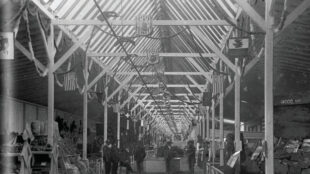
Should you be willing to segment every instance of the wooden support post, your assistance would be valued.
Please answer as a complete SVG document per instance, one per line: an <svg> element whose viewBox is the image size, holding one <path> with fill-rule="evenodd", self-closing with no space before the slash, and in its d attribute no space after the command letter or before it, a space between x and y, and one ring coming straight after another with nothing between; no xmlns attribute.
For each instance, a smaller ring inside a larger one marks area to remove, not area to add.
<svg viewBox="0 0 310 174"><path fill-rule="evenodd" d="M214 166L215 160L215 100L213 97L212 102L212 142L211 146L212 152L212 163Z"/></svg>
<svg viewBox="0 0 310 174"><path fill-rule="evenodd" d="M108 131L107 132L108 128L108 102L107 98L108 92L108 88L106 85L105 90L105 96L104 111L104 143L107 139L107 135ZM108 83L107 79L108 77L107 73L106 75L106 84Z"/></svg>
<svg viewBox="0 0 310 174"><path fill-rule="evenodd" d="M205 133L206 129L206 116L205 112L202 112L202 139L205 140L206 135L206 131Z"/></svg>
<svg viewBox="0 0 310 174"><path fill-rule="evenodd" d="M265 160L265 173L269 174L270 173L274 173L274 165L273 142L273 138L274 134L273 129L273 38L274 40L273 25L274 21L273 12L274 9L271 9L272 0L267 0L266 3L266 14L265 12L266 28L267 28L265 38L265 76L265 83L264 87L265 95L264 93L265 107L265 139L267 143L267 148Z"/></svg>
<svg viewBox="0 0 310 174"><path fill-rule="evenodd" d="M117 115L117 147L120 148L120 118L121 120L120 116L121 116L120 112L120 108L118 108ZM120 90L118 97L118 104L120 107L121 92Z"/></svg>
<svg viewBox="0 0 310 174"><path fill-rule="evenodd" d="M208 142L210 139L210 125L209 127L210 119L209 106L207 106L206 117L206 135Z"/></svg>
<svg viewBox="0 0 310 174"><path fill-rule="evenodd" d="M82 156L84 160L87 159L87 128L88 106L88 92L87 88L88 84L88 58L86 55L85 62L84 71L85 71L84 75L85 81L85 89L83 95L83 151Z"/></svg>
<svg viewBox="0 0 310 174"><path fill-rule="evenodd" d="M48 144L53 145L54 145L54 139L53 141L54 133L54 87L55 89L54 82L54 76L53 71L48 71ZM47 53L49 60L48 68L49 70L53 69L54 65L54 54L52 54L52 53L54 49L54 45L49 42L45 44L49 47L47 49L48 53ZM54 28L52 24L51 27L51 32L49 38L50 39L54 39ZM44 37L43 39L45 39Z"/></svg>
<svg viewBox="0 0 310 174"><path fill-rule="evenodd" d="M224 90L223 81L221 84L219 100L220 106L219 104L219 109L220 125L220 138L219 136L220 140L220 166L224 166L224 118L223 114L224 100L224 92L223 88ZM221 60L220 65L220 70L223 71L223 63Z"/></svg>
<svg viewBox="0 0 310 174"><path fill-rule="evenodd" d="M238 58L236 58L235 61L235 65L236 69L235 74L235 151L237 151L241 150L240 133L240 72L241 74L240 68L238 64ZM240 173L240 159L239 157L235 165L235 173L238 174Z"/></svg>

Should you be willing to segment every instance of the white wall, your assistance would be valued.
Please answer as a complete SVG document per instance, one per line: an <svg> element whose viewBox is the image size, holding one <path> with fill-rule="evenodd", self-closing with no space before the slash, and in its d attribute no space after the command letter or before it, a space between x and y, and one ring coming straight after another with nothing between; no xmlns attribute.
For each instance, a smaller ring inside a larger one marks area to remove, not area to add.
<svg viewBox="0 0 310 174"><path fill-rule="evenodd" d="M2 125L0 127L0 133L8 133L13 131L18 132L22 132L26 123L30 123L33 121L38 120L43 121L47 121L47 107L11 98L5 98L1 96L0 99L0 116ZM79 120L82 120L82 116L72 114L55 109L55 116L59 116L65 120L69 123L71 123L74 119L77 125L79 124ZM90 130L95 130L95 126L96 122L90 119L88 121L88 126L92 129Z"/></svg>

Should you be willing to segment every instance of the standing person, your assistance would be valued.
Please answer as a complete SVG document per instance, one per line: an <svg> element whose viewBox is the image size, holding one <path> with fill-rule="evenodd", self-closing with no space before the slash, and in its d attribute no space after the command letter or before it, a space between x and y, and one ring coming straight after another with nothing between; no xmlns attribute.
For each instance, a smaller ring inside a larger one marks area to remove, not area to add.
<svg viewBox="0 0 310 174"><path fill-rule="evenodd" d="M123 148L120 154L120 166L122 166L126 167L126 174L129 174L130 172L132 173L133 171L130 164L130 156L129 149L127 146L124 150Z"/></svg>
<svg viewBox="0 0 310 174"><path fill-rule="evenodd" d="M164 155L166 167L166 173L168 174L172 173L171 172L170 162L173 157L173 153L171 149L172 143L171 141L168 141L165 146L164 149Z"/></svg>
<svg viewBox="0 0 310 174"><path fill-rule="evenodd" d="M118 166L120 160L119 159L119 150L116 145L115 142L112 146L111 151L111 162L112 166L111 164L112 170L112 174L117 174Z"/></svg>
<svg viewBox="0 0 310 174"><path fill-rule="evenodd" d="M101 152L105 168L105 172L106 174L110 174L112 165L112 145L110 141L111 140L107 140L105 144L103 144L101 148Z"/></svg>
<svg viewBox="0 0 310 174"><path fill-rule="evenodd" d="M143 170L143 161L146 156L146 154L145 149L141 141L139 141L135 150L134 154L134 158L136 162L137 168L137 170L138 174L141 174Z"/></svg>
<svg viewBox="0 0 310 174"><path fill-rule="evenodd" d="M187 153L188 161L189 169L191 174L195 174L194 173L195 157L196 149L194 145L194 141L193 140L189 140L188 142L188 146Z"/></svg>

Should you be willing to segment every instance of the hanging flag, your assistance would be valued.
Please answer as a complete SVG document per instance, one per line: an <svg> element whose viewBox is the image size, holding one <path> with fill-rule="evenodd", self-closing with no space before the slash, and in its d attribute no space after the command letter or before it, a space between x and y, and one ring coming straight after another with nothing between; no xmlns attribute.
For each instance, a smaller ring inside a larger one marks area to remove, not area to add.
<svg viewBox="0 0 310 174"><path fill-rule="evenodd" d="M231 156L227 162L227 165L232 168L233 168L240 155L240 152L242 151L238 151L233 154Z"/></svg>
<svg viewBox="0 0 310 174"><path fill-rule="evenodd" d="M250 43L250 42L249 38L230 38L228 41L228 55L233 58L239 57L237 58L243 57L247 57L249 53L248 54Z"/></svg>
<svg viewBox="0 0 310 174"><path fill-rule="evenodd" d="M223 90L223 76L221 75L213 74L213 80L212 78L213 84L213 94L211 95L216 96L218 94L220 94Z"/></svg>
<svg viewBox="0 0 310 174"><path fill-rule="evenodd" d="M155 65L153 64L158 64L159 62L159 52L156 50L147 50L147 58L148 64Z"/></svg>
<svg viewBox="0 0 310 174"><path fill-rule="evenodd" d="M0 59L13 60L14 58L14 33L12 32L1 32L0 35Z"/></svg>
<svg viewBox="0 0 310 174"><path fill-rule="evenodd" d="M70 72L64 75L64 87L65 91L74 91L76 88L76 80L77 82L76 73L74 72Z"/></svg>
<svg viewBox="0 0 310 174"><path fill-rule="evenodd" d="M152 17L149 15L140 15L136 17L136 34L139 35L148 35L152 33Z"/></svg>

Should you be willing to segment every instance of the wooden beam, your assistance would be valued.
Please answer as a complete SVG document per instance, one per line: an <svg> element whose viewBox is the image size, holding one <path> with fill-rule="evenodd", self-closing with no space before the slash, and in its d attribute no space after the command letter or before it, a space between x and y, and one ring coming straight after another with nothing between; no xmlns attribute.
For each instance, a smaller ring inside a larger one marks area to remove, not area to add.
<svg viewBox="0 0 310 174"><path fill-rule="evenodd" d="M215 163L215 100L213 97L212 102L212 107L211 105L212 110L211 108L212 116L212 128L211 133L212 141L211 145L212 153L212 163L214 167Z"/></svg>
<svg viewBox="0 0 310 174"><path fill-rule="evenodd" d="M223 86L219 89L221 89L219 99L219 109L220 125L220 133L219 137L220 141L220 166L224 166L224 135L224 104L224 85L222 84ZM223 64L221 60L220 65L220 71L223 71Z"/></svg>
<svg viewBox="0 0 310 174"><path fill-rule="evenodd" d="M184 88L189 86L190 87L194 87L201 88L205 86L206 85L195 85L179 84L167 84L166 86L169 88ZM147 84L148 87L152 87L156 88L160 86L157 84ZM139 86L145 87L145 85L139 84L133 84L130 86L135 87L141 87Z"/></svg>
<svg viewBox="0 0 310 174"><path fill-rule="evenodd" d="M282 29L283 31L286 28L298 18L298 16L299 16L305 12L310 6L310 1L308 0L303 0L303 2L297 7L287 16Z"/></svg>
<svg viewBox="0 0 310 174"><path fill-rule="evenodd" d="M46 16L52 20L52 21L56 19L54 14L52 14L45 6L41 4L40 0L31 0ZM61 26L57 26L75 43L79 42L80 38L79 40L70 30L65 27L67 26L65 26L59 25ZM79 46L85 51L86 50L86 46L87 45L83 44Z"/></svg>
<svg viewBox="0 0 310 174"><path fill-rule="evenodd" d="M187 78L195 85L199 85L190 75L186 75ZM202 93L204 90L204 88L198 88Z"/></svg>
<svg viewBox="0 0 310 174"><path fill-rule="evenodd" d="M209 72L165 72L162 74L167 75L183 75L181 76L186 75L196 75L209 76L212 74ZM115 74L120 75L138 75L138 73L136 72L127 72L123 71L125 72L118 72ZM141 75L154 75L154 72L140 72Z"/></svg>
<svg viewBox="0 0 310 174"><path fill-rule="evenodd" d="M54 94L55 90L54 77L54 73L51 71L49 71L48 74L48 144L52 145L53 147L54 143L54 102ZM54 57L52 53L54 46L54 44L47 44L47 50L50 51L47 55L48 55L49 62L48 67L49 70L53 69L54 65ZM50 27L51 32L49 37L54 37L54 28L52 24Z"/></svg>
<svg viewBox="0 0 310 174"><path fill-rule="evenodd" d="M254 66L258 63L262 56L264 52L264 47L262 47L258 55L247 64L245 68L244 74L243 76L247 75ZM224 98L231 92L234 86L234 82L233 82L225 89L224 94ZM216 106L220 103L218 102L217 101Z"/></svg>
<svg viewBox="0 0 310 174"><path fill-rule="evenodd" d="M192 94L184 93L178 93L173 95L178 96L188 96L186 95L190 96L194 96ZM142 93L138 94L134 94L136 95L145 96L145 95L149 96L151 94L147 93ZM194 93L195 96L197 96L201 97L202 95L202 93ZM142 89L142 86L141 87Z"/></svg>
<svg viewBox="0 0 310 174"><path fill-rule="evenodd" d="M210 114L209 110L210 110L209 106L207 106L206 113L206 135L208 142L210 139ZM209 155L209 161L210 159L211 155L210 157ZM211 154L210 152L209 154Z"/></svg>
<svg viewBox="0 0 310 174"><path fill-rule="evenodd" d="M142 87L138 87L133 93L129 94L130 95L122 104L120 108L122 108L136 95Z"/></svg>
<svg viewBox="0 0 310 174"><path fill-rule="evenodd" d="M159 53L160 58L161 57L168 58L176 58L176 57L180 58L189 57L200 57L199 53ZM126 56L126 54L122 52L116 53L112 53L113 52L109 53L88 53L89 56L94 57L122 57ZM213 57L217 56L216 54L212 53L202 53L202 56L205 57ZM148 55L145 53L136 53L132 52L134 53L130 53L128 54L135 55L136 55L140 57L145 57Z"/></svg>
<svg viewBox="0 0 310 174"><path fill-rule="evenodd" d="M108 72L112 69L109 67L112 67L117 63L119 59L116 59L112 60L109 64L111 65L107 66L103 66L102 64L97 58L93 57L92 56L92 60L94 60L94 62L95 62L104 69L90 82L90 83L87 88L87 91L91 89L101 78L102 77Z"/></svg>
<svg viewBox="0 0 310 174"><path fill-rule="evenodd" d="M107 139L108 127L108 98L107 100L108 94L108 88L110 87L106 87L104 88L105 92L105 96L104 109L104 141L105 143ZM105 81L106 79L105 84L109 83L108 82L106 77Z"/></svg>
<svg viewBox="0 0 310 174"><path fill-rule="evenodd" d="M83 97L83 147L82 156L85 161L87 158L87 131L88 123L87 125L88 119L88 91L86 90L84 90ZM88 82L88 75L89 77L88 68L88 57L86 57L85 62L84 70L85 86L87 90Z"/></svg>
<svg viewBox="0 0 310 174"><path fill-rule="evenodd" d="M107 98L107 102L108 101L118 92L126 85L127 85L128 82L132 79L133 75L131 75L125 79L118 87L117 89L113 91L111 95Z"/></svg>
<svg viewBox="0 0 310 174"><path fill-rule="evenodd" d="M120 123L121 119L120 108L117 112L117 148L120 148ZM118 103L120 106L121 95L121 91L118 96Z"/></svg>
<svg viewBox="0 0 310 174"><path fill-rule="evenodd" d="M247 1L243 0L235 0L239 5L256 24L264 31L266 31L266 28L265 21L262 16L259 16L261 15L257 13L257 12Z"/></svg>
<svg viewBox="0 0 310 174"><path fill-rule="evenodd" d="M240 139L240 85L241 87L240 79L241 75L240 72L240 68L238 64L238 58L236 58L235 61L236 70L235 77L235 114L235 135L235 151L241 151L242 149L242 145ZM239 174L240 172L240 159L239 157L235 165L236 172L234 173Z"/></svg>
<svg viewBox="0 0 310 174"><path fill-rule="evenodd" d="M194 68L195 68L200 72L205 72L203 68L192 58L187 57L186 60L194 66ZM209 75L205 76L206 79L210 82L212 82L212 79L210 75L212 74L210 72Z"/></svg>
<svg viewBox="0 0 310 174"><path fill-rule="evenodd" d="M264 92L265 90L264 97L264 108L265 112L264 116L265 120L265 140L267 145L266 149L265 162L265 173L274 173L274 141L273 143L274 131L273 132L274 127L273 121L274 115L273 110L274 106L273 101L273 62L274 56L273 58L274 36L273 28L274 22L274 17L272 12L268 13L272 10L270 5L266 5L265 7L266 25L265 48L265 61L264 82ZM270 0L266 0L266 4L270 4Z"/></svg>
<svg viewBox="0 0 310 174"><path fill-rule="evenodd" d="M34 61L34 62L42 72L45 72L46 70L46 68L37 58L33 57L32 56L30 52L22 45L21 44L19 41L15 40L15 47L21 51L30 61Z"/></svg>
<svg viewBox="0 0 310 174"><path fill-rule="evenodd" d="M153 26L228 26L230 25L227 21L223 20L153 20L152 23ZM60 26L61 25L89 25L87 26L93 25L100 26L107 25L107 23L99 20L77 20L57 19L52 19L52 24ZM135 26L136 24L136 20L109 20L110 24L113 26Z"/></svg>
<svg viewBox="0 0 310 174"><path fill-rule="evenodd" d="M223 54L219 48L217 48L217 46L213 43L212 42L208 37L209 36L204 35L197 27L191 27L191 28L194 32L194 33L198 35L201 40L214 52L215 52L215 53L232 71L235 71L235 67L233 63L230 61L228 57Z"/></svg>
<svg viewBox="0 0 310 174"><path fill-rule="evenodd" d="M84 35L82 39L75 43L74 44L67 52L66 50L66 53L62 55L62 56L55 64L53 71L54 72L71 56L82 44L91 34L91 30L87 31L87 34Z"/></svg>

